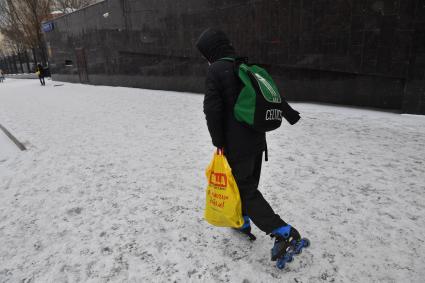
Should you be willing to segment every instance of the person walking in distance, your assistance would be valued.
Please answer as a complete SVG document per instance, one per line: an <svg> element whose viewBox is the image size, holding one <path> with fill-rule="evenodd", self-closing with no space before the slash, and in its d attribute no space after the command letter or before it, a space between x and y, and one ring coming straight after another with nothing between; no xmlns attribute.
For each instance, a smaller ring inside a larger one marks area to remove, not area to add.
<svg viewBox="0 0 425 283"><path fill-rule="evenodd" d="M40 82L42 86L45 86L45 74L44 69L41 64L38 64L36 68L36 74L38 75Z"/></svg>
<svg viewBox="0 0 425 283"><path fill-rule="evenodd" d="M250 221L254 223L259 229L275 238L274 245L272 249L272 260L274 261L284 256L289 248L301 250L300 242L302 241L300 234L295 228L285 222L273 209L258 189L261 172L263 152L267 151L265 133L257 131L237 121L234 115L234 106L243 85L241 81L235 72L235 64L230 60L220 60L224 58L238 59L235 50L230 41L223 31L211 28L204 31L200 36L196 44L199 51L207 60L209 64L206 79L206 86L203 107L209 132L214 146L223 151L228 161L240 192L244 222L240 232L252 235ZM297 122L299 118L299 113L293 110L295 117Z"/></svg>

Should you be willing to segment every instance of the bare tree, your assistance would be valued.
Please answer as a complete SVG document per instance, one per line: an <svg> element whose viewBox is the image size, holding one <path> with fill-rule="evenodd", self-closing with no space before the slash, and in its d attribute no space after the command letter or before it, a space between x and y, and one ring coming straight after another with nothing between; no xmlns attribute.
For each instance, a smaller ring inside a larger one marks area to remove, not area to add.
<svg viewBox="0 0 425 283"><path fill-rule="evenodd" d="M34 57L34 61L39 61L36 57L36 50L41 50L41 61L45 64L47 58L44 40L41 28L41 23L45 20L51 19L51 11L58 10L64 13L68 13L95 3L102 0L0 0L0 33L4 36L1 48L3 57L7 54L16 56L11 56L14 58L17 56L21 61L21 54L24 54L27 59L27 50L31 49Z"/></svg>
<svg viewBox="0 0 425 283"><path fill-rule="evenodd" d="M41 22L46 19L47 19L50 13L53 0L0 0L0 32L15 45L19 52L23 49L29 48L33 49L36 48L42 51L42 60L46 63L46 55L41 27Z"/></svg>
<svg viewBox="0 0 425 283"><path fill-rule="evenodd" d="M11 47L11 41L9 38L2 36L1 40L0 41L0 57L6 57L12 54L13 52L13 47Z"/></svg>
<svg viewBox="0 0 425 283"><path fill-rule="evenodd" d="M65 14L66 14L85 7L100 1L98 0L55 0L53 4L54 8L60 11Z"/></svg>

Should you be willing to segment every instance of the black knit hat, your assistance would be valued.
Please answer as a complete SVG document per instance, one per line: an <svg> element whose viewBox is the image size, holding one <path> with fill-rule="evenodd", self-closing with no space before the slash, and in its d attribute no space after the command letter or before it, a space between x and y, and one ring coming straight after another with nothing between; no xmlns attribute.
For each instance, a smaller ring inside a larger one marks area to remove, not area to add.
<svg viewBox="0 0 425 283"><path fill-rule="evenodd" d="M235 55L235 51L230 41L224 32L220 30L209 28L202 33L197 41L196 45L198 49L207 60L212 63L219 59L227 56L231 56Z"/></svg>

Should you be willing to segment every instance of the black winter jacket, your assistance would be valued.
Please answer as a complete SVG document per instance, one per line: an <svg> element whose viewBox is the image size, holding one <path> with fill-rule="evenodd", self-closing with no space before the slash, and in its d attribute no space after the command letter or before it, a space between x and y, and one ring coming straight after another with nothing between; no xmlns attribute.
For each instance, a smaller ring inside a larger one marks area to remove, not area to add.
<svg viewBox="0 0 425 283"><path fill-rule="evenodd" d="M220 31L209 29L203 33L197 43L198 48L204 56L211 64L208 69L204 102L204 112L206 117L208 129L211 136L213 145L217 147L224 147L224 152L227 158L234 160L240 160L257 154L265 150L266 145L265 134L256 131L237 121L234 116L233 109L237 98L242 88L242 83L234 71L234 63L227 61L221 61L220 58L227 57L235 57L235 52L225 34Z"/></svg>

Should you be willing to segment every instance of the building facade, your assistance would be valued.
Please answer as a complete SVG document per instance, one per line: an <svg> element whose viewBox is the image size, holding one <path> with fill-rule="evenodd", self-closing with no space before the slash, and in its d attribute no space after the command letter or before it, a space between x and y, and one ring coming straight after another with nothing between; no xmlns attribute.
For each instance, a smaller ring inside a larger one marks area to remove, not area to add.
<svg viewBox="0 0 425 283"><path fill-rule="evenodd" d="M312 101L400 110L404 112L425 114L425 1L421 0L243 0L187 0L183 1L161 0L107 0L53 20L52 29L45 33L53 79L74 82L196 92L202 92L207 64L195 48L195 43L202 31L208 27L218 27L226 32L240 55L249 57L251 62L258 63L266 67L288 99L300 101Z"/></svg>

